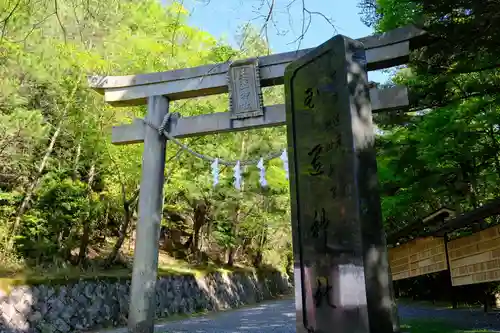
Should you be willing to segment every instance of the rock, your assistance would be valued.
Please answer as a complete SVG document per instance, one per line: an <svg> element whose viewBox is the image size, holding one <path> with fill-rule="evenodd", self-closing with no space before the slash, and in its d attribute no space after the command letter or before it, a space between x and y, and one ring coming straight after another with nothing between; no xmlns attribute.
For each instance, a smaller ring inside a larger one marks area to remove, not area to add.
<svg viewBox="0 0 500 333"><path fill-rule="evenodd" d="M30 324L35 324L42 319L43 316L42 316L41 312L37 311L35 311L28 316L28 320Z"/></svg>
<svg viewBox="0 0 500 333"><path fill-rule="evenodd" d="M1 319L0 333L15 333L75 332L98 329L104 326L126 326L129 307L130 280L116 282L96 281L80 281L76 283L55 287L44 285L31 287L23 286L17 287L8 295L0 293L0 315ZM184 314L202 311L220 310L257 302L272 295L289 291L291 287L286 277L276 274L262 280L251 274L237 274L227 275L216 272L201 278L190 276L173 276L161 277L156 284L156 318L164 318L176 314Z"/></svg>

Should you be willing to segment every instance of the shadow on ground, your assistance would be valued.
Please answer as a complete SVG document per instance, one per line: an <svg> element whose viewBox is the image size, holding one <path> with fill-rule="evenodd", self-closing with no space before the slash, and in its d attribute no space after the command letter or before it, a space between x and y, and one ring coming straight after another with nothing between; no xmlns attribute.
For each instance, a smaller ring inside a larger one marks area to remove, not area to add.
<svg viewBox="0 0 500 333"><path fill-rule="evenodd" d="M189 332L202 333L295 333L295 305L292 298L261 304L252 308L241 309L202 317L177 321L157 326L156 333L185 333ZM484 314L481 309L462 309L456 310L445 308L437 308L422 306L417 306L405 304L398 307L402 322L421 320L433 320L442 321L467 332L474 332L474 330L486 330L500 332L500 314L495 312Z"/></svg>

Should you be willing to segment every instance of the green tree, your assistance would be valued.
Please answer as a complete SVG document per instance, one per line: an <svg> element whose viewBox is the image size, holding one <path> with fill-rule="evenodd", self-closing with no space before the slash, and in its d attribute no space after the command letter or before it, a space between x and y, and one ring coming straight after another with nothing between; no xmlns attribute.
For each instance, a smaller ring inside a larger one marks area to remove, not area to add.
<svg viewBox="0 0 500 333"><path fill-rule="evenodd" d="M418 25L427 31L430 37L426 40L426 46L413 52L408 68L398 70L392 82L409 86L414 101L413 111L404 115L396 114L376 115L375 119L383 134L379 136L379 170L383 191L383 208L387 223L392 228L417 220L434 210L443 206L449 206L459 212L475 208L495 197L499 181L498 164L498 131L499 111L497 86L498 74L496 63L493 59L497 46L490 42L497 33L486 28L485 21L495 26L497 18L493 10L498 4L494 2L456 1L437 2L422 0L391 1L387 0L367 0L360 3L367 24L374 26L377 31L384 32L410 23Z"/></svg>
<svg viewBox="0 0 500 333"><path fill-rule="evenodd" d="M242 49L234 49L204 32L187 24L188 12L176 2L167 7L154 0L98 2L57 0L37 2L25 1L7 1L0 4L1 12L8 15L1 18L0 67L0 160L0 229L6 236L1 245L2 260L15 252L29 264L41 265L52 261L87 266L90 249L103 249L105 267L121 260L126 239L132 237L136 219L141 170L142 145L115 146L110 143L110 132L113 125L144 116L145 106L111 107L103 103L102 97L87 87L87 74L124 75L190 67L268 53L268 47L255 28L245 26L241 28ZM246 167L243 193L233 189L231 168L221 169L221 184L213 189L208 162L194 158L169 142L167 153L164 220L164 230L172 244L164 244L171 254L194 260L260 264L270 262L281 264L281 250L291 248L283 239L289 238L288 188L280 161L272 161L267 165L269 190L263 191L258 183L258 170L253 166ZM285 147L285 133L283 127L240 133L225 134L182 140L192 148L211 156L229 160L257 158ZM227 94L171 103L171 109L186 116L228 111ZM266 103L282 103L282 89L265 90Z"/></svg>

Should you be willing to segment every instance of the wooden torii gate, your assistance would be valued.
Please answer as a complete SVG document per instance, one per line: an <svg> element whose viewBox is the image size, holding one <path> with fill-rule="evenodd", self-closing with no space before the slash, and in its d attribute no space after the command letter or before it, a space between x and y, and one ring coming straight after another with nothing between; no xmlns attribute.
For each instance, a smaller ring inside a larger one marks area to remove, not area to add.
<svg viewBox="0 0 500 333"><path fill-rule="evenodd" d="M398 86L381 90L369 88L366 72L403 64L408 60L412 40L424 34L421 30L408 26L383 34L362 38L357 41L339 35L317 48L285 53L238 61L156 73L124 76L93 76L88 79L91 88L104 95L105 101L115 106L148 104L146 119L112 128L112 144L144 143L139 203L139 221L137 228L128 325L130 333L153 333L156 306L155 287L157 277L159 232L162 213L166 140L154 127L159 128L169 112L169 101L230 92L230 111L226 112L186 117L172 114L166 129L171 137L180 138L274 126L287 125L292 207L292 228L295 263L295 280L297 319L297 332L358 332L385 333L398 331L393 302L377 186L375 155L372 150L374 133L370 113L402 108L408 105L407 88ZM286 93L287 105L262 106L261 87L284 84ZM330 165L320 164L325 158ZM319 201L323 206L314 207ZM341 171L333 171L338 165Z"/></svg>

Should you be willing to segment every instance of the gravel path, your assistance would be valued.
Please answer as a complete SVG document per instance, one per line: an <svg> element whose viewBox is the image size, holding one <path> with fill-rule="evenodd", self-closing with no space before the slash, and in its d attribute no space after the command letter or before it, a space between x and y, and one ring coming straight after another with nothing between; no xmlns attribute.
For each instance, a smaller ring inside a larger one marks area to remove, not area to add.
<svg viewBox="0 0 500 333"><path fill-rule="evenodd" d="M260 304L254 307L218 313L207 316L177 321L164 324L157 328L156 332L167 333L185 333L189 332L196 333L295 333L295 307L293 299L287 299ZM481 310L468 310L464 309L454 310L443 308L432 308L420 306L401 305L398 310L402 319L430 318L441 319L452 322L464 329L490 329L500 332L500 314L494 313L485 315Z"/></svg>
<svg viewBox="0 0 500 333"><path fill-rule="evenodd" d="M154 331L164 333L185 333L189 332L194 333L296 333L295 324L295 305L293 299L286 299L277 301L262 303L257 306L213 314L205 317L193 318L185 320L173 322L163 325Z"/></svg>

